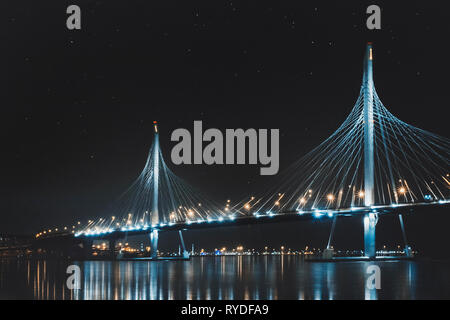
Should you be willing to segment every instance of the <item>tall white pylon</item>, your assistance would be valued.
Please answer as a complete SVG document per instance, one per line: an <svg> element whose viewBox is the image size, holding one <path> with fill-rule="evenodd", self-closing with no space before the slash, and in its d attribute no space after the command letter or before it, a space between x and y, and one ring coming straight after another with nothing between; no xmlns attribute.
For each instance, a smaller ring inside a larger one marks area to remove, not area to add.
<svg viewBox="0 0 450 320"><path fill-rule="evenodd" d="M155 225L159 223L158 197L159 185L159 155L160 151L159 146L159 135L158 130L157 123L158 122L154 121L154 135L153 158L153 194L152 217L152 224Z"/></svg>
<svg viewBox="0 0 450 320"><path fill-rule="evenodd" d="M372 64L373 60L373 53L372 42L367 44L364 62L363 86L364 104L363 108L364 130L364 203L367 208L374 204L374 116L374 93L373 72L373 68ZM372 212L365 215L363 219L364 231L364 255L370 258L375 258L376 254L376 225L378 218L377 212Z"/></svg>
<svg viewBox="0 0 450 320"><path fill-rule="evenodd" d="M152 225L157 225L159 222L158 197L159 187L159 135L158 130L157 123L158 122L154 121L154 135L153 158L153 192L152 215L152 220L151 218ZM158 230L154 228L150 234L151 254L151 258L156 259L157 258L158 242Z"/></svg>

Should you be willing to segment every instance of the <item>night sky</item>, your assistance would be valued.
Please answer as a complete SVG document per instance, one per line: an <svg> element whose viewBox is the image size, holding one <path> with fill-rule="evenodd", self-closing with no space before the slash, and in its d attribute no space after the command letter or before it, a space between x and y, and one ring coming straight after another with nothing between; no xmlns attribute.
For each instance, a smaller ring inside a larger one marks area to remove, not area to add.
<svg viewBox="0 0 450 320"><path fill-rule="evenodd" d="M374 41L374 78L378 94L385 105L395 116L413 125L449 138L448 115L448 91L450 14L440 1L375 1L382 9L382 30L367 31L365 10L372 1L225 1L217 0L189 1L173 0L157 1L55 1L7 0L0 3L1 123L0 233L25 234L102 216L111 204L138 175L144 164L153 136L152 120L160 122L161 145L166 161L173 171L217 201L245 198L255 187L271 181L259 176L259 166L174 166L170 160L170 134L176 127L192 130L194 120L202 120L204 128L280 128L280 171L318 144L336 129L352 108L360 89L365 42ZM320 245L326 241L329 225L274 225L187 233L187 241L214 245L244 243L248 245L283 244L300 247L316 239ZM82 12L82 30L72 32L66 28L66 7L71 4L80 5ZM353 244L361 240L360 222L355 223L355 237L343 239ZM431 225L423 234L432 235L435 231Z"/></svg>

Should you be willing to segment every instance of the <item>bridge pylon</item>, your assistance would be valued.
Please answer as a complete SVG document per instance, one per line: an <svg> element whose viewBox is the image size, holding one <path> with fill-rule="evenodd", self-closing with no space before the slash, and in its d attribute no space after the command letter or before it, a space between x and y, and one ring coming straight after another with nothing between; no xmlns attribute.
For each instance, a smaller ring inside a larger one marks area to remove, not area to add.
<svg viewBox="0 0 450 320"><path fill-rule="evenodd" d="M159 176L160 172L159 167L160 167L160 156L162 157L159 144L159 133L157 124L157 120L153 122L154 128L153 158L153 169L152 178L153 190L152 213L151 220L152 226L156 226L160 223L159 210L159 185L160 181ZM154 261L158 259L158 248L159 232L158 228L152 228L149 235L150 239L151 257ZM180 241L183 248L183 258L189 258L189 254L187 254L184 243L181 230L179 231ZM163 161L161 157L161 163Z"/></svg>
<svg viewBox="0 0 450 320"><path fill-rule="evenodd" d="M367 43L364 61L363 86L364 105L363 107L364 129L364 203L366 207L370 207L374 205L374 116L374 93L373 70L373 53L372 42ZM375 258L376 254L376 226L378 219L378 213L374 211L364 215L363 221L364 231L364 255L369 258Z"/></svg>
<svg viewBox="0 0 450 320"><path fill-rule="evenodd" d="M159 196L158 192L159 188L159 155L160 151L159 146L159 135L157 123L158 122L154 121L154 136L153 159L153 180L152 178L153 186L153 192L152 213L152 217L151 219L152 225L157 225L159 222L159 213L158 204ZM159 237L157 229L152 229L150 233L151 257L153 259L157 259L158 255L158 237Z"/></svg>

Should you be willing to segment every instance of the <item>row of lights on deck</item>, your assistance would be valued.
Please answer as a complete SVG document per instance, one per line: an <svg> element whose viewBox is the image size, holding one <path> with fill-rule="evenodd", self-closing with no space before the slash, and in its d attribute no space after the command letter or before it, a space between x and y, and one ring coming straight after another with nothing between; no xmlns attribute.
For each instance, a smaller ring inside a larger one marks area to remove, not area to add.
<svg viewBox="0 0 450 320"><path fill-rule="evenodd" d="M61 230L58 228L45 230L36 234L35 236L36 238L49 234L63 231L68 232L69 228L67 226L61 229L63 230L59 231ZM71 233L75 233L75 229L76 227L74 224L72 227ZM80 222L77 222L78 225L80 225Z"/></svg>
<svg viewBox="0 0 450 320"><path fill-rule="evenodd" d="M217 219L212 219L208 217L205 222L204 218L196 221L192 220L187 220L186 223L189 224L193 223L210 222L217 221L219 222L224 221L224 217L220 217ZM321 216L327 213L329 217L334 216L332 212L325 210L319 210L315 208L311 208L314 210L314 216L316 217ZM251 197L250 201L244 204L244 209L249 210L252 208L251 203L256 197ZM278 193L278 199L275 201L274 206L280 206L280 200L283 198L284 194ZM335 201L335 195L331 193L326 195L326 199L330 202ZM397 189L397 192L403 195L407 192L407 188L403 186ZM194 217L194 210L185 208L189 217ZM365 193L362 189L357 194L359 198L364 198ZM305 197L299 199L299 204L305 204L307 201ZM129 226L126 230L139 229L149 226L143 226L132 228ZM176 217L175 212L171 212L170 217L171 220L175 220ZM225 211L229 211L230 201L231 200L227 200ZM161 227L167 224L162 223L158 225L152 225L152 227ZM47 231L42 232L37 234L36 237L42 236L42 235L47 233ZM312 191L310 188L307 193L310 198L312 195ZM235 219L235 215L230 215L227 217L231 220ZM275 215L270 210L266 212L269 216ZM430 196L426 194L425 199L430 201ZM131 220L128 220L126 225L131 225ZM104 230L104 228L98 228L97 226L96 230ZM261 215L256 212L255 216L259 217ZM111 232L112 229L107 228L107 232ZM111 219L113 222L116 218L113 216ZM300 210L296 210L300 213L304 212ZM89 220L90 225L93 221ZM55 232L59 231L56 227ZM120 224L118 223L115 225L120 226ZM399 180L400 184L403 180ZM338 193L342 194L342 190ZM200 202L197 206L201 206ZM98 222L102 222L101 218ZM172 221L169 225L173 225ZM67 230L66 226L63 230ZM50 234L51 230L47 230ZM142 224L144 219L141 219ZM130 219L131 214L130 212L129 219ZM353 206L351 209L355 209ZM182 209L181 205L179 208ZM75 229L75 226L72 227Z"/></svg>

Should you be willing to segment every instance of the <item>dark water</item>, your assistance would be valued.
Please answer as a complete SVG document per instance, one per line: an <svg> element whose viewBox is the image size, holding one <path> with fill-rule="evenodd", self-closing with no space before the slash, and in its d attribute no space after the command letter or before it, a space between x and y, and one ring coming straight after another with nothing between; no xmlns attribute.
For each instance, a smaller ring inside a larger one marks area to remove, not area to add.
<svg viewBox="0 0 450 320"><path fill-rule="evenodd" d="M86 261L73 263L81 267L81 290L69 290L66 285L68 262L52 261L0 260L0 298L5 299L246 299L450 299L450 262L425 260L388 262L376 262L381 271L381 289L366 289L367 267L373 263L365 262L315 263L304 261L300 256L228 256L226 257L195 257L188 261L161 261L157 262L141 261Z"/></svg>

